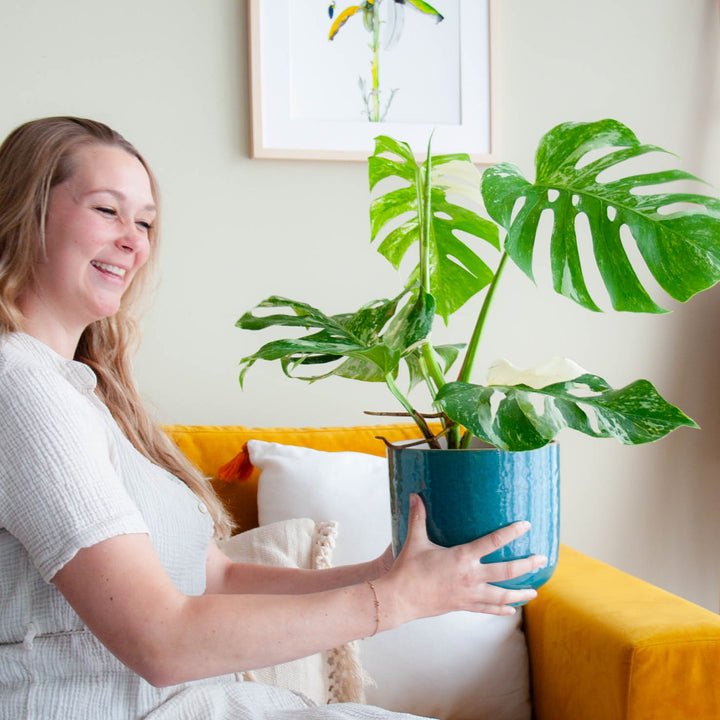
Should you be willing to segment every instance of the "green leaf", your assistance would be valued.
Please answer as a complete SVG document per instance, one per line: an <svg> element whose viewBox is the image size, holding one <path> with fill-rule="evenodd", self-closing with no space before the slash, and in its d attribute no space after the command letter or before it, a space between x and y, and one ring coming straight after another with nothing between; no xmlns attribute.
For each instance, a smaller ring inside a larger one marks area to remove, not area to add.
<svg viewBox="0 0 720 720"><path fill-rule="evenodd" d="M370 206L371 232L371 242L377 239L384 226L408 213L412 216L410 220L414 235L413 240L417 239L418 230L417 211L417 192L414 186L410 186L392 190L372 200ZM382 247L388 247L384 243Z"/></svg>
<svg viewBox="0 0 720 720"><path fill-rule="evenodd" d="M241 385L248 370L259 360L280 361L284 372L291 377L312 382L318 379L333 375L374 382L384 380L387 375L395 376L403 355L428 335L432 323L434 304L431 297L417 298L415 293L395 317L397 309L406 292L391 300L378 300L367 304L356 312L329 316L308 304L276 296L264 300L254 310L276 309L286 308L289 312L258 315L251 311L245 314L237 321L236 326L247 330L260 330L272 327L313 328L313 332L302 337L284 338L268 342L253 354L241 359ZM325 373L309 375L300 374L300 369L332 365L336 365Z"/></svg>
<svg viewBox="0 0 720 720"><path fill-rule="evenodd" d="M368 160L370 189L372 190L379 181L394 174L410 182L414 181L417 164L413 152L407 143L397 141L390 137L381 135L376 137L374 154ZM383 157L383 152L398 156L401 160Z"/></svg>
<svg viewBox="0 0 720 720"><path fill-rule="evenodd" d="M465 196L482 200L479 191L480 176L466 154L441 155L431 158L431 189L425 186L425 165L419 167L411 150L406 144L381 136L376 139L375 154L369 159L369 181L371 190L382 180L395 179L390 189L378 193L370 204L371 242L376 242L385 232L377 250L398 269L408 251L420 241L423 209L421 198L429 190L431 202L429 249L430 293L435 301L435 313L446 319L492 281L493 271L462 239L461 232L499 248L498 226L470 209L450 201L449 196ZM418 279L419 264L410 273L411 283Z"/></svg>
<svg viewBox="0 0 720 720"><path fill-rule="evenodd" d="M587 288L580 260L590 254L581 252L576 226L578 216L584 215L589 223L592 254L615 310L657 313L665 312L648 293L626 253L621 235L623 227L632 238L650 272L660 286L674 299L684 301L720 281L720 202L717 198L692 192L652 192L651 188L679 181L698 181L695 177L681 170L671 170L628 176L605 182L598 181L599 174L650 152L666 152L655 146L641 144L632 131L617 121L604 120L596 123L566 123L551 130L541 141L536 155L536 182L529 183L515 166L503 163L487 170L483 177L482 192L486 207L491 216L508 231L505 248L512 260L532 279L533 258L539 219L544 210L553 214L550 250L553 285L555 291L592 310L600 309ZM590 151L607 151L604 155L578 168ZM681 203L684 209L672 210Z"/></svg>
<svg viewBox="0 0 720 720"><path fill-rule="evenodd" d="M383 339L388 346L396 349L399 353L404 354L427 338L432 330L435 308L435 302L431 296L420 291L411 295L407 303L395 316L390 323Z"/></svg>
<svg viewBox="0 0 720 720"><path fill-rule="evenodd" d="M440 358L442 362L445 375L451 369L458 357L460 352L466 347L466 343L458 343L456 344L448 344L436 346L432 346L434 350Z"/></svg>
<svg viewBox="0 0 720 720"><path fill-rule="evenodd" d="M288 307L293 311L293 315L283 314L256 316L250 311L246 313L236 322L235 326L246 330L259 330L274 326L315 327L327 327L330 319L320 311L310 305L279 296L271 296L257 305L255 309L262 308L277 308Z"/></svg>
<svg viewBox="0 0 720 720"><path fill-rule="evenodd" d="M639 380L619 390L612 389L600 376L585 374L573 380L535 389L525 385L509 386L482 386L459 382L447 383L438 394L439 404L447 415L478 437L502 449L517 451L541 447L554 439L561 429L570 428L594 437L613 437L627 445L641 444L659 439L680 426L698 427L683 412L663 399L648 380Z"/></svg>
<svg viewBox="0 0 720 720"><path fill-rule="evenodd" d="M425 373L423 367L422 354L420 349L416 348L405 356L405 361L407 365L410 377L408 390L410 391L425 379ZM444 374L445 376L456 360L459 354L465 346L465 344L450 344L446 345L433 346L433 350L439 359Z"/></svg>
<svg viewBox="0 0 720 720"><path fill-rule="evenodd" d="M386 376L382 369L372 361L361 358L357 358L353 357L346 360L329 374L336 376L367 382L383 382ZM321 377L308 378L312 383ZM394 376L398 373L396 367L391 374ZM295 375L293 377L299 377Z"/></svg>

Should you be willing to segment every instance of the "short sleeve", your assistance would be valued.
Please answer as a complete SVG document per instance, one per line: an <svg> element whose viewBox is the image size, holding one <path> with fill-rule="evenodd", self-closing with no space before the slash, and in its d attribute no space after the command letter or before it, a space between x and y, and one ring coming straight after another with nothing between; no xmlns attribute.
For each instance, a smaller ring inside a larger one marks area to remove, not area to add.
<svg viewBox="0 0 720 720"><path fill-rule="evenodd" d="M24 367L4 373L0 380L0 524L22 543L42 577L48 582L79 550L115 536L127 533L148 533L148 528L139 510L128 494L112 461L113 448L102 411L92 400L51 369Z"/></svg>

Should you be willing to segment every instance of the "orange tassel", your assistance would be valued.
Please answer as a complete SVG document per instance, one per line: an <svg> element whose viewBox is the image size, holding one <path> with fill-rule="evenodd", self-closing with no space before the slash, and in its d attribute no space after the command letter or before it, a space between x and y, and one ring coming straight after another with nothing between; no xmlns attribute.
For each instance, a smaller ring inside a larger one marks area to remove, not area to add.
<svg viewBox="0 0 720 720"><path fill-rule="evenodd" d="M250 476L254 468L250 460L246 442L241 451L232 459L218 469L217 476L218 478L227 482L240 481L246 481Z"/></svg>

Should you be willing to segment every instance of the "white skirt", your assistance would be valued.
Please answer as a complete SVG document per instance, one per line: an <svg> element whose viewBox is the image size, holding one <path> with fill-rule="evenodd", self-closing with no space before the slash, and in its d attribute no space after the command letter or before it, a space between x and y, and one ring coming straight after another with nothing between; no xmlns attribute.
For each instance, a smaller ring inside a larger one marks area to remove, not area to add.
<svg viewBox="0 0 720 720"><path fill-rule="evenodd" d="M144 720L329 720L337 719L360 720L417 720L418 716L392 712L378 707L351 703L342 703L319 706L312 701L297 693L275 687L252 682L235 682L231 679L219 678L217 682L183 688L146 716Z"/></svg>

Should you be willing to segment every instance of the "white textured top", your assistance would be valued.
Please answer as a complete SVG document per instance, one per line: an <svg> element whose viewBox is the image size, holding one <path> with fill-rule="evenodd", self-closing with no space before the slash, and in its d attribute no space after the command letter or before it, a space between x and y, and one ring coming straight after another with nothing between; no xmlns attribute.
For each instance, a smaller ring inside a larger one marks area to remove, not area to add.
<svg viewBox="0 0 720 720"><path fill-rule="evenodd" d="M96 378L89 366L63 358L38 340L21 333L13 333L0 340L0 719L127 720L263 718L396 717L391 713L366 707L345 705L319 708L290 692L246 682L234 674L167 688L153 687L117 660L89 631L50 580L82 548L124 533L148 533L165 570L178 589L189 596L205 592L205 563L213 526L206 508L184 483L148 460L131 445L95 393Z"/></svg>
<svg viewBox="0 0 720 720"><path fill-rule="evenodd" d="M205 590L205 562L212 533L212 521L205 508L185 484L141 455L128 441L94 391L97 379L88 365L64 359L42 343L26 334L12 333L0 344L0 684L0 717L123 717L139 717L156 704L158 691L125 667L90 633L50 580L82 548L123 533L148 533L164 567L174 584L185 594L198 595ZM77 714L56 714L68 702ZM117 686L118 692L108 691L108 682Z"/></svg>

